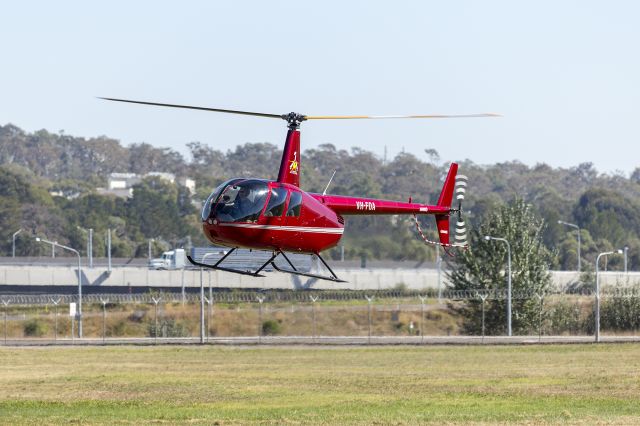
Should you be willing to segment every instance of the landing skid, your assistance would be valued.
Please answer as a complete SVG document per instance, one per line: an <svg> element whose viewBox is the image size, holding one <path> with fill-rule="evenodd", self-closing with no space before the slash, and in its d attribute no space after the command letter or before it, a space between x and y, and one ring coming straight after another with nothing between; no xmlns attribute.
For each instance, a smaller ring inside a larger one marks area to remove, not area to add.
<svg viewBox="0 0 640 426"><path fill-rule="evenodd" d="M191 256L187 255L187 258L191 264L204 268L257 277L264 277L266 276L259 273L270 264L276 271L301 276L337 282L346 282L346 281L339 279L335 273L318 253L316 255L331 274L330 276L326 276L322 275L298 271L297 269L283 251L274 252L270 259L265 262L262 266L255 271L241 270L220 266L225 259L236 250L236 248L232 248L220 259L213 265L195 261ZM275 264L275 260L280 254L287 262L291 266L292 270L281 268Z"/></svg>
<svg viewBox="0 0 640 426"><path fill-rule="evenodd" d="M274 269L280 272L282 272L311 278L315 278L325 280L336 282L347 282L344 280L339 279L332 269L329 266L320 255L316 254L316 255L321 261L327 269L330 272L331 276L325 276L317 274L307 273L298 271L293 264L285 254L285 253L281 251L276 254L281 254L292 268L294 270L289 270L278 267L273 261L271 262Z"/></svg>
<svg viewBox="0 0 640 426"><path fill-rule="evenodd" d="M277 257L278 253L274 253L272 257L259 268L255 271L246 271L230 268L219 266L226 258L236 250L236 248L232 248L219 260L213 265L201 263L194 260L191 256L187 255L189 262L196 266L217 270L233 273L252 276L257 277L264 277L266 276L259 273L267 266Z"/></svg>

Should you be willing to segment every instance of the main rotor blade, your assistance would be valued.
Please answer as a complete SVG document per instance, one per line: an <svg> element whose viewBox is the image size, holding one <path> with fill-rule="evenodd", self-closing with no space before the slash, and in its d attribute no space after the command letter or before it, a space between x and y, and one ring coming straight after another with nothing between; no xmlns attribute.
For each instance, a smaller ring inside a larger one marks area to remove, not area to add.
<svg viewBox="0 0 640 426"><path fill-rule="evenodd" d="M142 101L130 100L113 98L101 97L97 97L100 99L112 101L147 105L168 107L197 110L218 112L254 116L271 118L286 119L281 115L277 114L273 114L254 112L243 111L212 108L193 106L173 104L159 103Z"/></svg>
<svg viewBox="0 0 640 426"><path fill-rule="evenodd" d="M482 113L478 114L448 115L400 115L378 116L367 116L363 115L357 116L305 116L305 120L332 120L355 119L431 119L454 118L468 118L491 117L501 117L501 114L489 113Z"/></svg>

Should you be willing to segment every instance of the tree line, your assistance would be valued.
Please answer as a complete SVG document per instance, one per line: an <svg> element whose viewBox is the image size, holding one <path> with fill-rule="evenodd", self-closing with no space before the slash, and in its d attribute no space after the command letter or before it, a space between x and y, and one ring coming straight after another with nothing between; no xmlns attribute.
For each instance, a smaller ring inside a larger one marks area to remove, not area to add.
<svg viewBox="0 0 640 426"><path fill-rule="evenodd" d="M85 138L42 130L30 133L8 123L0 129L0 254L11 255L11 234L20 228L77 247L85 247L86 229L93 228L99 235L113 228L114 256L145 256L148 239L171 245L185 244L189 238L194 245L206 244L199 230L198 210L191 201L201 202L217 184L234 176L276 178L282 146L269 143L245 143L225 152L198 142L187 143L187 157L176 151L143 143L126 146L109 137ZM628 177L621 173L599 173L590 162L567 168L555 168L545 164L529 166L516 161L481 166L463 158L459 161L461 172L469 177L469 189L464 206L471 229L476 229L485 217L519 197L541 221L541 237L545 247L553 255L548 258L553 269L575 269L577 261L576 231L559 224L558 219L581 226L583 268L591 268L597 252L629 246L629 268L640 268L640 167ZM436 150L427 148L423 159L409 153L400 153L388 161L363 148L337 149L334 145L325 144L302 152L301 181L303 190L321 192L336 169L336 174L330 188L331 193L392 199L435 203L450 161L440 159ZM343 242L346 256L402 260L430 261L435 259L435 249L424 245L417 235L411 217L349 217ZM114 172L148 173L154 170L197 179L197 193L192 199L185 188L156 179L147 179L134 188L133 197L125 200L97 194L94 188L106 186L107 175ZM17 252L22 255L38 254L43 249L21 234ZM49 195L54 189L79 196L70 199ZM424 229L434 230L433 218L420 218ZM621 260L611 257L609 268L621 268ZM333 250L329 255L339 257L339 250Z"/></svg>

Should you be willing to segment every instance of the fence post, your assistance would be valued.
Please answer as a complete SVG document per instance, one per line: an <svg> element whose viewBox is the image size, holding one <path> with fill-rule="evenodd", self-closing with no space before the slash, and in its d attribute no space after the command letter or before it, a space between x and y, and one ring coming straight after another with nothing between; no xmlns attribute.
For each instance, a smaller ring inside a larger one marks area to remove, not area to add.
<svg viewBox="0 0 640 426"><path fill-rule="evenodd" d="M420 339L421 344L424 343L424 320L425 304L426 296L418 295L420 296L418 296L421 302L421 310L420 325L420 329L421 341Z"/></svg>
<svg viewBox="0 0 640 426"><path fill-rule="evenodd" d="M367 298L368 304L368 344L371 344L372 326L372 302L374 298L374 296L369 297L368 295L365 295L366 300Z"/></svg>
<svg viewBox="0 0 640 426"><path fill-rule="evenodd" d="M206 302L207 306L207 314L205 328L205 337L207 344L209 341L209 334L210 314L210 307L211 303L210 299L205 296L204 298L203 296L203 301Z"/></svg>
<svg viewBox="0 0 640 426"><path fill-rule="evenodd" d="M9 301L4 299L3 298L2 303L4 306L4 344L6 347L7 341L7 313Z"/></svg>
<svg viewBox="0 0 640 426"><path fill-rule="evenodd" d="M158 334L158 304L162 299L161 297L157 299L156 298L152 296L152 299L155 305L154 314L154 324L155 322L154 331L154 344L157 344Z"/></svg>
<svg viewBox="0 0 640 426"><path fill-rule="evenodd" d="M482 332L482 337L481 342L484 343L485 333L485 302L487 298L487 294L479 295L479 296L482 302L482 326L481 324Z"/></svg>
<svg viewBox="0 0 640 426"><path fill-rule="evenodd" d="M205 301L204 290L203 273L203 269L201 266L200 271L200 344L205 344L205 320L204 305Z"/></svg>
<svg viewBox="0 0 640 426"><path fill-rule="evenodd" d="M258 344L262 344L262 302L264 302L264 296L258 296L255 298L259 300L257 301L260 302L260 307L258 311Z"/></svg>
<svg viewBox="0 0 640 426"><path fill-rule="evenodd" d="M258 343L261 344L261 339L263 331L262 312L262 305L266 297L262 296L257 296L257 299L259 303L259 310L258 339Z"/></svg>
<svg viewBox="0 0 640 426"><path fill-rule="evenodd" d="M100 301L102 302L103 308L103 320L102 329L103 344L107 343L106 342L106 305L109 301L108 299L104 300L103 300L101 296Z"/></svg>
<svg viewBox="0 0 640 426"><path fill-rule="evenodd" d="M536 295L538 298L540 303L539 308L539 334L539 342L541 341L542 329L542 321L543 303L543 299L544 295L536 293Z"/></svg>
<svg viewBox="0 0 640 426"><path fill-rule="evenodd" d="M58 327L58 305L61 299L60 298L56 299L50 298L50 300L54 305L54 341L57 341Z"/></svg>
<svg viewBox="0 0 640 426"><path fill-rule="evenodd" d="M209 300L208 311L207 332L207 342L209 342L210 336L210 331L213 314L213 303L214 301L211 294L210 295Z"/></svg>
<svg viewBox="0 0 640 426"><path fill-rule="evenodd" d="M319 296L315 296L311 295L309 296L312 302L312 322L313 342L316 343L317 330L316 325L316 306L315 304L319 298Z"/></svg>

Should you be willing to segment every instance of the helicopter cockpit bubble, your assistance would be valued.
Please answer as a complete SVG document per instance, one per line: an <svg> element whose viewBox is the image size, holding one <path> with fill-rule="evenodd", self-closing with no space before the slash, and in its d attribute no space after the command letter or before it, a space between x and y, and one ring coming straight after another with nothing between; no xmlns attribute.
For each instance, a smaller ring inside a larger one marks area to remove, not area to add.
<svg viewBox="0 0 640 426"><path fill-rule="evenodd" d="M202 221L212 218L212 209L218 199L225 188L231 184L240 181L244 179L235 178L226 181L221 184L214 189L205 202L201 213L201 217Z"/></svg>
<svg viewBox="0 0 640 426"><path fill-rule="evenodd" d="M268 186L266 182L259 180L237 180L228 182L216 196L209 202L210 208L208 218L217 220L219 222L256 222L266 202L268 191Z"/></svg>

